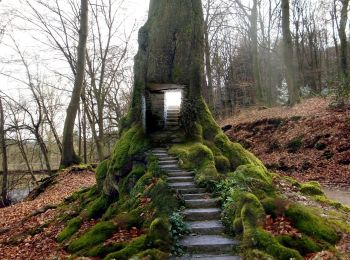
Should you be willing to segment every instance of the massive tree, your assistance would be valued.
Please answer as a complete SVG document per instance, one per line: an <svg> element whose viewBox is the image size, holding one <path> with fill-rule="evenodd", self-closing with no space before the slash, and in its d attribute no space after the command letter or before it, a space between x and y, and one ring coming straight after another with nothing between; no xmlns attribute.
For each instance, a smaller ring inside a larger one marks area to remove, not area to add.
<svg viewBox="0 0 350 260"><path fill-rule="evenodd" d="M147 126L148 117L149 96L165 89L181 88L184 94L181 109L180 128L171 131L184 134L177 144L163 143L169 153L178 157L180 166L187 169L195 170L195 180L198 185L210 189L217 185L217 190L221 195L224 202L224 214L229 226L243 237L243 246L265 251L274 259L302 259L299 252L281 244L269 233L263 229L265 214L275 214L268 211L277 208L297 223L302 215L302 221L316 220L332 236L325 238L321 237L323 230L314 232L315 226L303 222L302 225L311 229L302 232L335 245L338 240L336 233L313 214L297 205L290 205L282 210L284 203L275 190L273 182L278 176L271 174L257 158L237 143L232 143L215 122L201 94L204 85L204 54L203 46L204 38L201 0L151 0L148 20L139 33L139 51L135 58L134 76L135 80L133 98L130 110L124 121L120 138L110 159L103 161L96 170L97 186L88 191L77 193L67 201L80 200L73 207L79 206L79 215L69 221L67 226L58 236L58 240L62 242L69 240L68 251L81 255L106 257L103 259L130 259L134 256L156 259L167 259L173 242L170 236L170 215L179 207L177 197L170 192L165 173L161 171L156 158L152 153L152 133ZM119 228L130 228L135 226L143 228L143 235L128 243L116 244L103 243ZM84 222L92 218L100 219L99 223L79 237L73 235ZM247 259L256 259L252 255L258 252L253 252ZM265 210L263 203L268 205ZM159 127L160 132L165 131Z"/></svg>
<svg viewBox="0 0 350 260"><path fill-rule="evenodd" d="M79 44L77 50L78 54L78 58L76 66L76 72L74 86L72 93L71 99L69 105L67 109L66 117L64 127L62 147L63 148L62 152L61 165L64 167L80 162L80 158L76 154L74 149L74 145L73 134L75 121L76 117L79 107L79 103L83 87L85 70L86 54L86 46L88 31L88 0L81 0L81 14L80 23L79 40Z"/></svg>

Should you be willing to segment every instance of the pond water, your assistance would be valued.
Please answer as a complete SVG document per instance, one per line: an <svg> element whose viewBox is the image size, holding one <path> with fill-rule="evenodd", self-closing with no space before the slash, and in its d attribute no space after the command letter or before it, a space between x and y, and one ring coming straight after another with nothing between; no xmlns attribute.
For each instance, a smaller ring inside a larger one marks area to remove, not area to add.
<svg viewBox="0 0 350 260"><path fill-rule="evenodd" d="M11 190L8 195L8 196L12 203L16 203L22 200L26 197L27 197L29 193L32 189L33 188L26 187L28 188L15 189Z"/></svg>
<svg viewBox="0 0 350 260"><path fill-rule="evenodd" d="M336 189L327 187L323 187L323 190L328 198L341 203L345 205L350 206L350 188L346 189Z"/></svg>

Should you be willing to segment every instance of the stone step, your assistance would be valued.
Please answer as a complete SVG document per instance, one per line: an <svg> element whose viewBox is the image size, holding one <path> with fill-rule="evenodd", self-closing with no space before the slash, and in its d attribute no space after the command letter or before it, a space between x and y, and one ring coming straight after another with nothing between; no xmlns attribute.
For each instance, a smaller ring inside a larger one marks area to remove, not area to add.
<svg viewBox="0 0 350 260"><path fill-rule="evenodd" d="M200 199L209 198L209 194L207 193L201 193L197 194L184 194L183 196L185 200Z"/></svg>
<svg viewBox="0 0 350 260"><path fill-rule="evenodd" d="M203 199L185 199L185 203L186 207L191 208L212 208L218 206L219 199L205 198L201 198Z"/></svg>
<svg viewBox="0 0 350 260"><path fill-rule="evenodd" d="M204 235L192 236L190 235L185 237L180 241L180 245L184 247L187 253L209 253L217 255L224 253L228 253L232 251L233 247L237 245L237 241L218 235Z"/></svg>
<svg viewBox="0 0 350 260"><path fill-rule="evenodd" d="M210 255L197 254L193 255L186 255L179 257L172 257L169 259L174 260L241 260L244 259L239 256L232 256L227 254L217 255Z"/></svg>
<svg viewBox="0 0 350 260"><path fill-rule="evenodd" d="M168 186L173 189L181 189L188 188L186 189L191 188L196 188L196 184L193 182L177 182L175 183L169 183Z"/></svg>
<svg viewBox="0 0 350 260"><path fill-rule="evenodd" d="M175 177L168 177L167 179L169 183L184 182L192 182L194 181L194 177L192 176L177 176Z"/></svg>
<svg viewBox="0 0 350 260"><path fill-rule="evenodd" d="M154 152L159 152L166 153L169 151L167 149L163 148L152 148L151 151Z"/></svg>
<svg viewBox="0 0 350 260"><path fill-rule="evenodd" d="M178 126L180 124L178 122L174 122L170 121L172 122L166 122L166 126L170 127L174 126Z"/></svg>
<svg viewBox="0 0 350 260"><path fill-rule="evenodd" d="M175 189L183 195L192 194L201 194L205 192L206 190L204 188L200 188L194 187L196 188L183 188Z"/></svg>
<svg viewBox="0 0 350 260"><path fill-rule="evenodd" d="M171 160L162 160L157 163L160 165L168 165L172 164L170 165L176 164L177 166L178 161L177 159L173 159Z"/></svg>
<svg viewBox="0 0 350 260"><path fill-rule="evenodd" d="M159 165L161 169L165 171L170 170L178 170L179 168L177 164L168 164L164 165Z"/></svg>
<svg viewBox="0 0 350 260"><path fill-rule="evenodd" d="M187 209L183 211L183 215L184 215L186 220L193 221L212 220L220 219L221 210L218 208L195 208L193 209Z"/></svg>
<svg viewBox="0 0 350 260"><path fill-rule="evenodd" d="M184 171L171 171L173 172L169 172L167 173L168 177L180 177L193 176L193 173Z"/></svg>
<svg viewBox="0 0 350 260"><path fill-rule="evenodd" d="M175 160L177 161L178 159L176 157L172 156L156 156L159 162L163 161L167 161L171 160L175 161Z"/></svg>
<svg viewBox="0 0 350 260"><path fill-rule="evenodd" d="M192 234L193 233L203 235L218 235L222 234L224 230L224 226L223 225L220 221L216 220L212 220L210 221L198 221L186 222Z"/></svg>

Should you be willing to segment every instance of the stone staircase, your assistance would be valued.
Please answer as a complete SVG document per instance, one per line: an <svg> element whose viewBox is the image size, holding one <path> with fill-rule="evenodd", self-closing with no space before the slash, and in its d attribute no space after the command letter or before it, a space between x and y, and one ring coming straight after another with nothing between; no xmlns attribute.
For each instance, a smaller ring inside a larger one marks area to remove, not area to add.
<svg viewBox="0 0 350 260"><path fill-rule="evenodd" d="M186 255L181 257L175 257L171 259L188 260L192 259L209 260L235 260L242 259L238 256L234 256L230 255L233 249L239 242L229 238L223 234L224 228L220 220L221 209L218 207L219 199L211 198L204 188L199 188L194 182L194 172L182 170L177 166L178 162L177 158L170 156L165 148L155 148L151 151L158 159L161 169L167 172L169 187L175 191L180 193L184 199L186 208L183 213L190 230L190 234L184 237L180 243L185 249Z"/></svg>
<svg viewBox="0 0 350 260"><path fill-rule="evenodd" d="M165 125L165 129L169 129L173 130L177 128L178 128L179 124L180 108L181 107L173 107L171 106L167 108L166 115Z"/></svg>

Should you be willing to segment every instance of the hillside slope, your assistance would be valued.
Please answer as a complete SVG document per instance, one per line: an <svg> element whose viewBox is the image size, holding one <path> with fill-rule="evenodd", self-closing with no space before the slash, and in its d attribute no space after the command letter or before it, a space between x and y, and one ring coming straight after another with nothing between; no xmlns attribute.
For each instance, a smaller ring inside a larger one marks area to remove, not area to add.
<svg viewBox="0 0 350 260"><path fill-rule="evenodd" d="M301 181L307 181L314 180L326 185L330 185L340 187L350 187L350 109L336 110L329 109L329 100L318 98L313 98L304 101L300 104L293 108L284 107L265 109L261 110L257 109L242 110L238 115L222 121L221 125L225 125L229 124L233 125L232 129L225 133L234 141L238 141L260 158L270 170L293 177Z"/></svg>

